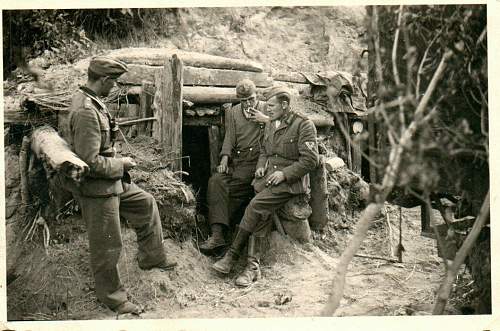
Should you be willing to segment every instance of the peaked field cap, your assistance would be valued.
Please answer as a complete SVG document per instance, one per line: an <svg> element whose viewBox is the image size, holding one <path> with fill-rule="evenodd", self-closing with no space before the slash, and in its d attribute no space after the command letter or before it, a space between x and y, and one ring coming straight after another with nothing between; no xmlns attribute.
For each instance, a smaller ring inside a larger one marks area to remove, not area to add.
<svg viewBox="0 0 500 331"><path fill-rule="evenodd" d="M252 96L252 95L256 93L256 87L254 83L249 79L244 79L240 81L239 81L236 86L236 94L237 98L242 99L246 99Z"/></svg>
<svg viewBox="0 0 500 331"><path fill-rule="evenodd" d="M290 92L286 87L280 86L272 86L274 87L270 87L263 91L263 98L266 100L268 100L275 96L280 95L285 95L289 98L291 98L291 96Z"/></svg>
<svg viewBox="0 0 500 331"><path fill-rule="evenodd" d="M90 61L89 66L89 70L98 75L103 76L108 76L114 78L116 78L129 70L125 62L109 57L103 56L94 56Z"/></svg>

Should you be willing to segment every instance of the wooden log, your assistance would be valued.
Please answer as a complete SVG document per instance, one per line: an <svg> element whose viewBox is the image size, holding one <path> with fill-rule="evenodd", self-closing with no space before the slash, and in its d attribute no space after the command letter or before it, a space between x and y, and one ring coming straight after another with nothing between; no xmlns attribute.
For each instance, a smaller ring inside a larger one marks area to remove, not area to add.
<svg viewBox="0 0 500 331"><path fill-rule="evenodd" d="M139 113L142 118L149 118L153 117L153 113L152 106L154 95L154 85L150 83L143 83L141 87L140 100L140 109ZM151 136L152 124L151 122L147 121L138 126L138 133L141 135Z"/></svg>
<svg viewBox="0 0 500 331"><path fill-rule="evenodd" d="M309 83L305 77L299 72L278 72L280 73L273 74L273 79L277 81L287 82L294 83L308 84Z"/></svg>
<svg viewBox="0 0 500 331"><path fill-rule="evenodd" d="M257 87L268 87L272 85L273 81L268 74L245 71L230 70L222 69L212 69L192 67L185 66L183 70L183 85L208 86L236 86L239 81L243 79L249 79L253 81ZM118 83L132 85L140 85L144 83L150 83L154 82L155 73L163 67L132 64L128 66L130 70L118 78Z"/></svg>
<svg viewBox="0 0 500 331"><path fill-rule="evenodd" d="M334 126L334 120L332 117L328 117L320 114L306 114L306 117L312 121L316 127L329 127Z"/></svg>
<svg viewBox="0 0 500 331"><path fill-rule="evenodd" d="M183 90L183 98L196 104L210 104L231 103L235 103L239 101L236 95L235 88L205 87L193 87L186 86Z"/></svg>
<svg viewBox="0 0 500 331"><path fill-rule="evenodd" d="M310 173L311 198L309 203L312 210L311 216L309 218L309 224L312 230L320 230L328 223L328 215L329 209L328 202L327 173L324 161L324 156L320 155L320 165L315 170Z"/></svg>
<svg viewBox="0 0 500 331"><path fill-rule="evenodd" d="M236 59L195 52L190 52L172 49L158 48L128 48L110 52L108 56L119 59L129 64L138 64L158 66L164 65L165 59L172 57L175 53L185 66L199 67L204 68L238 70L256 72L262 72L263 68L261 64L253 61L242 59Z"/></svg>
<svg viewBox="0 0 500 331"><path fill-rule="evenodd" d="M361 164L362 160L361 147L361 139L359 139L360 133L356 133L351 135L352 147L352 171L358 174L361 174Z"/></svg>
<svg viewBox="0 0 500 331"><path fill-rule="evenodd" d="M182 171L182 107L183 89L182 91L183 79L182 72L183 64L181 60L175 55L165 61L164 68L160 75L159 89L160 93L159 102L159 106L158 119L160 135L160 144L164 155L166 159L172 160L172 171Z"/></svg>
<svg viewBox="0 0 500 331"><path fill-rule="evenodd" d="M213 69L189 67L185 67L184 72L184 85L209 86L236 86L238 82L244 79L250 79L258 87L267 87L272 86L273 80L265 73L259 73L244 71L217 69Z"/></svg>
<svg viewBox="0 0 500 331"><path fill-rule="evenodd" d="M76 154L72 152L71 148L67 142L59 136L59 135L51 126L42 126L33 131L31 140L31 150L34 152L38 159L44 163L46 169L50 169L50 171L60 173L67 177L72 179L77 182L81 181L88 172L89 168L87 164L79 158Z"/></svg>
<svg viewBox="0 0 500 331"><path fill-rule="evenodd" d="M9 111L3 113L4 124L25 125L38 125L50 123L51 124L56 124L58 120L56 113L45 113L40 115L36 114L28 113L20 111Z"/></svg>
<svg viewBox="0 0 500 331"><path fill-rule="evenodd" d="M345 162L339 157L331 157L325 159L324 162L326 169L329 172L331 172L344 166L345 166Z"/></svg>
<svg viewBox="0 0 500 331"><path fill-rule="evenodd" d="M210 160L210 170L212 175L215 172L216 168L219 163L219 155L221 148L222 144L220 138L219 131L219 127L217 126L210 126L208 129L209 140Z"/></svg>

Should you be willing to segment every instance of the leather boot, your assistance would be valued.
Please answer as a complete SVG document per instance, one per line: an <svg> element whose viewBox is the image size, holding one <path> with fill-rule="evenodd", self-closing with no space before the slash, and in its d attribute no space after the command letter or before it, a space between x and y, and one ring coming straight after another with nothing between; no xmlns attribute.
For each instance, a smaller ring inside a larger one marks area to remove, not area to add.
<svg viewBox="0 0 500 331"><path fill-rule="evenodd" d="M199 248L202 253L206 255L213 255L214 253L222 248L228 246L224 238L224 225L216 223L211 226L212 234L208 239L200 244Z"/></svg>
<svg viewBox="0 0 500 331"><path fill-rule="evenodd" d="M251 232L239 228L235 238L231 246L222 259L213 264L212 268L217 271L224 274L228 274L233 266L237 260L241 251L247 242Z"/></svg>
<svg viewBox="0 0 500 331"><path fill-rule="evenodd" d="M248 287L254 282L261 278L260 262L260 258L262 250L262 242L263 238L257 237L253 235L249 237L248 249L248 253L247 264L244 270L235 281L235 285L242 287Z"/></svg>

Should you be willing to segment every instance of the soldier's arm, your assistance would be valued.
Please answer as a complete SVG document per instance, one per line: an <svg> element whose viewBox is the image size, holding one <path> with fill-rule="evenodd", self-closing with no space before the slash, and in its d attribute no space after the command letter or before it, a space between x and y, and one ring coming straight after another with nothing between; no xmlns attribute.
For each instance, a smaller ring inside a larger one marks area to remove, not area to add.
<svg viewBox="0 0 500 331"><path fill-rule="evenodd" d="M118 179L122 178L124 170L121 159L101 156L99 154L101 142L101 130L97 115L94 110L86 109L80 109L75 111L72 117L72 126L74 129L73 141L75 152L81 159L89 165L91 177L100 178Z"/></svg>
<svg viewBox="0 0 500 331"><path fill-rule="evenodd" d="M317 136L315 127L312 121L308 120L304 120L300 125L298 142L299 160L286 167L282 170L287 181L294 181L299 179L317 167L319 163L319 154L316 140Z"/></svg>
<svg viewBox="0 0 500 331"><path fill-rule="evenodd" d="M233 148L234 148L236 141L236 137L233 116L233 108L230 109L230 110L225 113L225 135L223 143L220 154L220 156L226 155L229 157L231 156Z"/></svg>
<svg viewBox="0 0 500 331"><path fill-rule="evenodd" d="M260 152L258 161L256 167L256 169L263 168L265 168L267 162L268 156L268 154L266 148L265 139L268 132L269 127L270 123L267 123L265 129L264 127L264 132L261 138L260 139Z"/></svg>

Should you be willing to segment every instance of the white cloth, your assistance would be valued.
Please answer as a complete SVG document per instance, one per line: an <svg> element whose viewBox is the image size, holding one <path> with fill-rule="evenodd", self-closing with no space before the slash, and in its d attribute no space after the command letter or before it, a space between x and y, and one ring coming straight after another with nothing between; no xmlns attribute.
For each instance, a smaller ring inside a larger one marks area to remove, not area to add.
<svg viewBox="0 0 500 331"><path fill-rule="evenodd" d="M276 129L280 126L281 122L280 120L276 120L275 123L275 127Z"/></svg>

